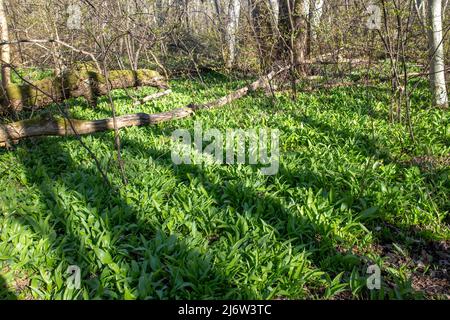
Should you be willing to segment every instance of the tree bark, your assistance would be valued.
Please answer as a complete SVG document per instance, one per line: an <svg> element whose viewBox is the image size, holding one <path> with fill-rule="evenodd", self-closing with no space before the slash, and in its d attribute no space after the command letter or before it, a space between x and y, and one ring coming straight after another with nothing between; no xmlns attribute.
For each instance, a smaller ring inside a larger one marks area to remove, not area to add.
<svg viewBox="0 0 450 320"><path fill-rule="evenodd" d="M2 67L1 68L2 84L4 88L11 83L11 70L9 66L11 62L10 51L10 45L1 45L1 50L0 57L2 61L1 62ZM0 0L0 17L1 39L2 42L9 42L9 37L8 26L5 8L3 0Z"/></svg>
<svg viewBox="0 0 450 320"><path fill-rule="evenodd" d="M313 3L314 5L312 9L310 25L311 25L311 37L313 40L316 36L317 29L321 21L322 13L323 15L324 0L314 0Z"/></svg>
<svg viewBox="0 0 450 320"><path fill-rule="evenodd" d="M284 1L281 1L280 12L280 26L279 28L282 35L279 44L279 56L285 56L287 51L289 54L291 62L297 73L297 76L302 76L306 74L307 41L308 33L308 28L309 0L288 0Z"/></svg>
<svg viewBox="0 0 450 320"><path fill-rule="evenodd" d="M308 18L310 6L309 5L309 0L295 0L293 8L293 22L294 24L292 32L293 40L292 45L294 57L294 64L296 67L297 72L300 77L306 74L306 67L305 62L308 55Z"/></svg>
<svg viewBox="0 0 450 320"><path fill-rule="evenodd" d="M448 99L445 80L444 48L442 25L442 0L429 0L428 5L428 35L430 59L430 84L433 97L433 104L438 107L444 108L448 108Z"/></svg>
<svg viewBox="0 0 450 320"><path fill-rule="evenodd" d="M238 30L239 26L240 8L241 5L240 0L229 0L229 6L227 23L226 30L226 39L228 50L227 69L231 69L234 63L236 55L236 37Z"/></svg>
<svg viewBox="0 0 450 320"><path fill-rule="evenodd" d="M280 32L278 28L279 18L279 12L280 10L278 0L250 0L251 16L252 25L255 37L258 47L260 63L263 70L264 71L268 69L273 65L275 58L279 58L278 55L277 48Z"/></svg>
<svg viewBox="0 0 450 320"><path fill-rule="evenodd" d="M271 13L271 16L273 20L273 28L271 29L275 30L278 29L279 15L279 0L269 0L270 9Z"/></svg>

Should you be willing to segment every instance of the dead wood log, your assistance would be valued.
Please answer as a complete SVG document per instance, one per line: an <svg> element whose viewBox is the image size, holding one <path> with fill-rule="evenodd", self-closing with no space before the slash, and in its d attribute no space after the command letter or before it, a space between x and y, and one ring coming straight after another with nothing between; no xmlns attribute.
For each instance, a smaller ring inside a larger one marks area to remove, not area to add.
<svg viewBox="0 0 450 320"><path fill-rule="evenodd" d="M0 109L0 113L15 112L19 112L25 109L39 109L55 102L60 102L70 98L83 97L91 104L95 105L97 97L107 94L108 90L105 78L97 71L91 68L81 67L64 73L60 76L41 80L33 83L20 85L14 84L8 85L0 96L0 103L4 107ZM167 82L158 72L151 70L143 69L138 71L126 70L113 70L109 72L109 81L111 89L117 89L144 86L150 86L167 89Z"/></svg>
<svg viewBox="0 0 450 320"><path fill-rule="evenodd" d="M20 121L8 124L4 124L0 125L0 147L7 147L14 143L26 138L42 136L65 136L82 135L111 130L114 130L113 118L89 121L88 120L68 119L33 119ZM279 74L289 69L289 67L285 67L260 78L254 82L227 95L211 102L199 105L191 104L185 107L166 112L154 114L139 113L116 117L116 123L118 128L122 128L135 126L154 125L161 122L184 118L192 115L198 110L209 109L221 107L229 103L246 95L250 92L266 87L273 78Z"/></svg>

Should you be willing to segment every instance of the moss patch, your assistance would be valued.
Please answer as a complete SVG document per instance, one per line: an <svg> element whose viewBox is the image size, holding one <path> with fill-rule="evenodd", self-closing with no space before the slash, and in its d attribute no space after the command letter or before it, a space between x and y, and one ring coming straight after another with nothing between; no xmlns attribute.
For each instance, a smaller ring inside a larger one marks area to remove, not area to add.
<svg viewBox="0 0 450 320"><path fill-rule="evenodd" d="M95 104L96 97L107 94L106 78L99 73L93 64L82 64L77 64L72 70L65 72L62 76L49 78L34 82L33 85L26 84L22 85L11 85L6 88L7 97L1 94L0 99L3 106L10 105L15 111L20 111L24 108L39 108L51 104L55 100L60 101L64 98L77 97L83 97L90 103ZM161 86L163 78L158 72L151 70L140 70L136 71L126 70L113 70L109 72L109 81L112 89L126 88L138 86Z"/></svg>

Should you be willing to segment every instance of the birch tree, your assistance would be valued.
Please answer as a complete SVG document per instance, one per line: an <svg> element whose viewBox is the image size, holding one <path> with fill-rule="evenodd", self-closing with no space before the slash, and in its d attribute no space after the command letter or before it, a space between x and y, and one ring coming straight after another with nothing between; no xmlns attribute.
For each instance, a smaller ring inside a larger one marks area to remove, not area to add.
<svg viewBox="0 0 450 320"><path fill-rule="evenodd" d="M448 99L445 80L444 48L444 43L442 27L442 0L428 0L428 36L430 60L430 84L433 97L433 104L438 107L447 108L448 106Z"/></svg>
<svg viewBox="0 0 450 320"><path fill-rule="evenodd" d="M311 36L314 38L316 34L317 29L320 23L323 12L324 2L324 0L313 0L313 6L310 11L312 11L310 15L311 19L310 24L311 32Z"/></svg>
<svg viewBox="0 0 450 320"><path fill-rule="evenodd" d="M273 25L276 26L272 29L276 29L278 28L279 16L279 0L268 0L273 21Z"/></svg>
<svg viewBox="0 0 450 320"><path fill-rule="evenodd" d="M240 0L230 0L229 4L228 15L225 38L227 43L228 51L227 68L231 69L235 60L236 54L236 36L238 31L239 25L240 8L241 4L240 5Z"/></svg>
<svg viewBox="0 0 450 320"><path fill-rule="evenodd" d="M2 84L4 88L11 83L11 70L9 66L11 60L10 47L9 43L1 45L1 50L0 57L2 61L1 62L2 67L1 68ZM5 43L9 42L9 36L7 20L5 8L3 0L0 0L0 18L1 38L1 42Z"/></svg>

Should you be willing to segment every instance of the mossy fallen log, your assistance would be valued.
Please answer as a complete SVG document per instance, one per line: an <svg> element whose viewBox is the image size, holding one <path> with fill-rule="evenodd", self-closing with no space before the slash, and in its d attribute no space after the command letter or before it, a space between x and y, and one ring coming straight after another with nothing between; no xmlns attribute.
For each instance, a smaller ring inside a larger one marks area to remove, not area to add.
<svg viewBox="0 0 450 320"><path fill-rule="evenodd" d="M83 97L91 104L95 105L97 97L107 94L108 87L104 76L98 72L88 68L80 68L63 73L61 76L41 80L33 83L20 85L12 84L5 88L5 92L0 95L0 101L3 113L8 111L19 112L25 109L39 109L48 105L54 102L60 102L69 98ZM113 70L109 72L108 77L111 89L117 89L144 86L149 86L167 89L167 84L166 79L157 72L152 70L142 69L137 71L127 70Z"/></svg>
<svg viewBox="0 0 450 320"><path fill-rule="evenodd" d="M114 119L110 118L90 121L84 120L57 118L59 119L34 119L24 120L4 125L0 125L0 147L5 147L17 142L21 139L25 138L41 136L67 136L82 135L110 130L114 130ZM170 120L183 118L191 115L194 111L190 108L181 108L176 110L155 114L140 113L121 116L116 117L116 123L118 129L126 127L136 126L151 125Z"/></svg>
<svg viewBox="0 0 450 320"><path fill-rule="evenodd" d="M110 130L114 130L114 119L112 118L97 120L57 119L35 119L25 120L7 124L0 124L0 147L7 147L14 143L26 138L41 136L66 136L81 135ZM272 72L267 75L260 78L252 83L233 92L225 96L207 103L198 105L190 104L188 106L170 111L154 114L139 113L116 117L116 124L118 129L126 127L136 126L151 125L166 121L188 117L193 115L198 110L205 110L221 107L235 100L242 98L250 92L267 87L272 79L277 75L289 69L289 66Z"/></svg>

